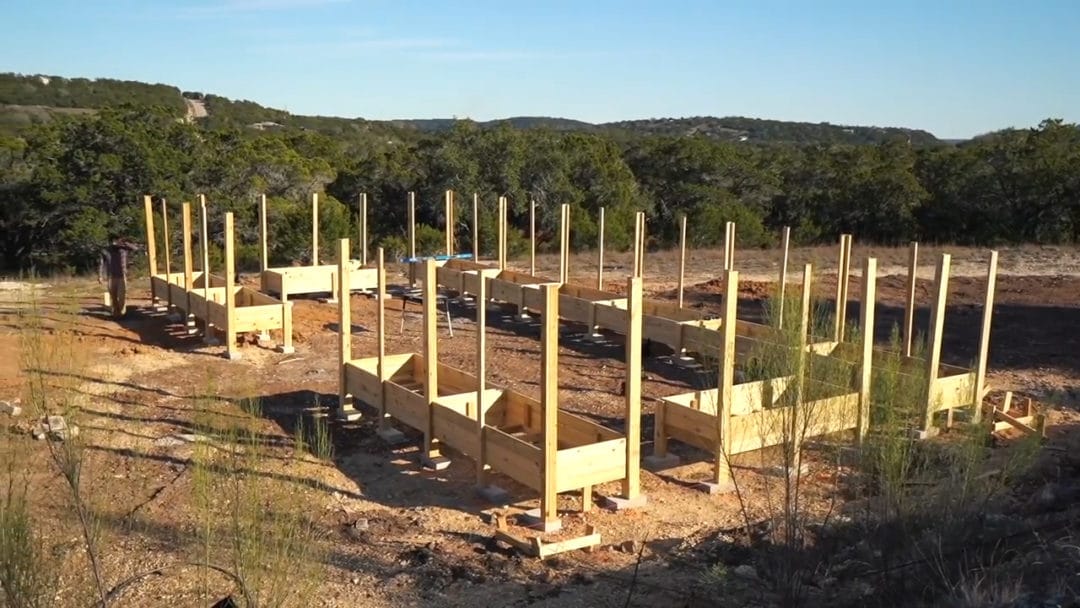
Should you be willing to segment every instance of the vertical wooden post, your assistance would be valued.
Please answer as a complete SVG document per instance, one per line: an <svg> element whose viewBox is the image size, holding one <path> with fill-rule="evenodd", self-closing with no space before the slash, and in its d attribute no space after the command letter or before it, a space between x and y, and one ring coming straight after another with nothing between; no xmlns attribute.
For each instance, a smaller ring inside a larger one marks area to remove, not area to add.
<svg viewBox="0 0 1080 608"><path fill-rule="evenodd" d="M687 218L686 213L680 217L679 258L677 302L680 309L684 306L684 291L686 252Z"/></svg>
<svg viewBox="0 0 1080 608"><path fill-rule="evenodd" d="M445 235L445 252L447 256L453 255L453 220L452 197L452 193L449 189L444 192L444 197Z"/></svg>
<svg viewBox="0 0 1080 608"><path fill-rule="evenodd" d="M716 485L717 490L725 491L732 482L730 463L731 455L731 423L734 377L736 323L738 296L738 271L728 270L725 273L725 294L723 300L723 307L719 358L718 391L717 408L718 442L712 482Z"/></svg>
<svg viewBox="0 0 1080 608"><path fill-rule="evenodd" d="M784 226L782 234L782 258L780 270L778 301L778 307L776 323L778 328L782 328L785 303L786 289L786 282L789 260L790 232L790 227Z"/></svg>
<svg viewBox="0 0 1080 608"><path fill-rule="evenodd" d="M842 234L840 238L840 244L836 293L836 312L834 320L834 340L841 343L844 339L846 332L846 321L848 294L850 275L851 234Z"/></svg>
<svg viewBox="0 0 1080 608"><path fill-rule="evenodd" d="M319 265L319 216L318 193L312 193L312 250L311 263L313 267Z"/></svg>
<svg viewBox="0 0 1080 608"><path fill-rule="evenodd" d="M416 274L417 264L416 254L416 223L415 192L409 191L407 198L407 231L408 239L409 281L410 287L415 287L417 281Z"/></svg>
<svg viewBox="0 0 1080 608"><path fill-rule="evenodd" d="M907 288L904 314L903 337L903 354L907 357L912 356L912 352L915 329L914 321L917 279L918 251L918 242L912 241L910 247Z"/></svg>
<svg viewBox="0 0 1080 608"><path fill-rule="evenodd" d="M869 428L870 415L874 334L877 263L875 258L867 257L863 271L863 280L862 301L860 307L860 325L862 332L862 344L860 360L859 403L859 417L857 431L857 438L860 444L864 441Z"/></svg>
<svg viewBox="0 0 1080 608"><path fill-rule="evenodd" d="M473 199L472 216L472 249L474 261L479 262L480 257L479 236L479 197L478 193L474 193Z"/></svg>
<svg viewBox="0 0 1080 608"><path fill-rule="evenodd" d="M195 319L190 300L190 294L194 287L193 274L192 229L191 206L189 202L182 202L182 209L183 246L184 254L184 280L185 300L184 304L185 312L185 324L189 335L195 333Z"/></svg>
<svg viewBox="0 0 1080 608"><path fill-rule="evenodd" d="M386 313L385 309L386 303L386 280L384 251L382 247L378 247L376 252L377 278L376 340L377 344L377 372L379 388L379 400L378 405L380 413L379 420L380 428L386 429L387 424L387 409L385 397L385 381L389 379L386 370L385 358L386 354Z"/></svg>
<svg viewBox="0 0 1080 608"><path fill-rule="evenodd" d="M645 215L642 211L635 214L635 239L634 250L633 273L633 277L643 277L643 269L645 242Z"/></svg>
<svg viewBox="0 0 1080 608"><path fill-rule="evenodd" d="M498 209L497 213L498 231L497 251L498 266L499 270L505 270L506 266L507 218L507 202L504 196L498 197Z"/></svg>
<svg viewBox="0 0 1080 608"><path fill-rule="evenodd" d="M361 267L367 267L368 240L367 193L361 193L359 204L360 244L360 263Z"/></svg>
<svg viewBox="0 0 1080 608"><path fill-rule="evenodd" d="M735 236L735 222L728 221L725 225L724 254L724 266L725 270L734 270Z"/></svg>
<svg viewBox="0 0 1080 608"><path fill-rule="evenodd" d="M530 200L530 214L529 218L530 230L530 276L536 276L536 205L535 200Z"/></svg>
<svg viewBox="0 0 1080 608"><path fill-rule="evenodd" d="M260 270L264 271L269 268L268 259L268 237L267 198L265 194L260 194L258 204L259 224L260 250Z"/></svg>
<svg viewBox="0 0 1080 608"><path fill-rule="evenodd" d="M166 279L166 291L165 296L170 312L173 306L172 295L172 291L168 286L172 284L171 261L171 244L168 220L168 211L166 198L162 198L160 201L162 220L163 234L164 267ZM153 284L151 281L151 291L153 292Z"/></svg>
<svg viewBox="0 0 1080 608"><path fill-rule="evenodd" d="M542 448L542 468L541 527L546 531L557 529L560 525L557 509L557 486L558 416L559 406L558 383L559 320L558 303L558 285L546 284L541 287L543 291L544 308L542 313L541 378Z"/></svg>
<svg viewBox="0 0 1080 608"><path fill-rule="evenodd" d="M213 325L210 321L209 311L211 299L210 295L211 281L209 258L209 240L206 196L199 193L198 197L200 208L202 265L203 278L204 314L204 342L208 344L216 344L217 342L214 336Z"/></svg>
<svg viewBox="0 0 1080 608"><path fill-rule="evenodd" d="M424 386L424 394L427 407L426 416L427 420L424 430L424 442L421 457L425 467L435 469L445 468L439 449L438 442L433 435L433 420L434 404L438 396L438 346L437 321L438 317L436 264L434 259L428 257L424 262L424 270L422 290L423 296L423 323L424 327L423 344L423 352L425 365Z"/></svg>
<svg viewBox="0 0 1080 608"><path fill-rule="evenodd" d="M605 210L603 206L599 210L598 239L597 279L597 290L603 290L604 254L605 224Z"/></svg>
<svg viewBox="0 0 1080 608"><path fill-rule="evenodd" d="M153 214L152 200L150 195L143 195L147 242L146 247L151 277L158 274L157 257L156 239Z"/></svg>
<svg viewBox="0 0 1080 608"><path fill-rule="evenodd" d="M226 212L225 217L225 241L224 245L225 283L225 299L226 309L224 333L226 344L226 356L230 359L239 359L241 355L238 349L235 317L236 313L235 257L234 248L235 231L234 224L234 217L232 212Z"/></svg>
<svg viewBox="0 0 1080 608"><path fill-rule="evenodd" d="M939 372L942 337L948 290L951 256L947 254L941 254L935 273L934 302L931 310L929 344L926 361L925 417L923 427L924 431L931 432L935 410L934 395L934 388Z"/></svg>
<svg viewBox="0 0 1080 608"><path fill-rule="evenodd" d="M569 254L570 248L569 244L570 226L570 205L565 203L561 205L561 217L560 226L561 230L560 237L560 275L559 283L564 284L568 283Z"/></svg>
<svg viewBox="0 0 1080 608"><path fill-rule="evenodd" d="M789 475L786 480L789 485L798 477L797 473L801 470L802 464L801 460L803 443L813 422L810 417L814 415L813 411L805 407L806 383L809 371L807 365L810 324L810 308L812 288L812 265L808 264L804 266L801 300L798 339L798 351L796 369L796 378L791 390L796 391L790 419L790 426L788 430L790 441L786 447L791 451L786 455Z"/></svg>
<svg viewBox="0 0 1080 608"><path fill-rule="evenodd" d="M972 416L975 423L981 421L983 399L985 390L985 377L988 364L989 346L995 294L997 265L998 251L991 251L987 271L987 285L984 303L982 323L981 329L973 399L974 409Z"/></svg>
<svg viewBox="0 0 1080 608"><path fill-rule="evenodd" d="M354 408L353 397L348 391L346 366L352 359L352 335L349 260L350 254L350 243L348 238L339 239L338 256L338 291L337 295L339 316L338 322L339 326L339 418L349 420L360 417ZM382 307L383 301L377 303Z"/></svg>
<svg viewBox="0 0 1080 608"><path fill-rule="evenodd" d="M640 493L641 398L642 354L643 332L643 281L641 277L632 277L627 280L628 307L627 314L627 324L625 342L625 401L626 447L625 458L626 476L622 482L622 497L627 500L636 500Z"/></svg>
<svg viewBox="0 0 1080 608"><path fill-rule="evenodd" d="M484 429L486 422L486 413L489 405L485 400L486 378L486 277L481 273L478 277L478 287L475 295L476 307L476 330L477 334L476 353L476 395L477 437L478 443L474 457L476 466L477 485L481 487L487 485Z"/></svg>

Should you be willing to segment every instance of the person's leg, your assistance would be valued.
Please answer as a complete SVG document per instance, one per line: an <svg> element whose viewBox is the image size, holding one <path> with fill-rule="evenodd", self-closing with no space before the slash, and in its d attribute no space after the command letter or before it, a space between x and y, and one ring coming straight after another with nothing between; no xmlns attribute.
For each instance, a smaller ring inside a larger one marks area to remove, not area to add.
<svg viewBox="0 0 1080 608"><path fill-rule="evenodd" d="M124 305L124 283L123 278L113 277L109 277L109 292L111 307L111 313L114 318L119 318L123 315Z"/></svg>
<svg viewBox="0 0 1080 608"><path fill-rule="evenodd" d="M119 279L118 291L119 307L119 317L126 317L126 277Z"/></svg>

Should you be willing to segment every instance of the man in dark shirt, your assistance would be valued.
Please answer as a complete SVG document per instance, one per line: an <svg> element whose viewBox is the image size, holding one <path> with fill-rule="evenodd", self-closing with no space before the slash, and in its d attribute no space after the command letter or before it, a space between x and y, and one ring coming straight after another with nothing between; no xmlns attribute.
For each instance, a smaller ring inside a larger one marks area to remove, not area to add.
<svg viewBox="0 0 1080 608"><path fill-rule="evenodd" d="M128 262L128 253L140 250L138 246L115 234L109 236L110 244L102 250L99 268L99 283L108 280L108 291L112 314L114 318L123 318L126 314L126 281Z"/></svg>

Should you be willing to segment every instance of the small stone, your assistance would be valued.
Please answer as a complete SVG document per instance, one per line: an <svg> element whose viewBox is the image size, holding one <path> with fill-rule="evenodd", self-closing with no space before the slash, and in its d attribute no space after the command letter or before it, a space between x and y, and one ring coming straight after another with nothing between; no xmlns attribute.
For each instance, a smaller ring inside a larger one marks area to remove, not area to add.
<svg viewBox="0 0 1080 608"><path fill-rule="evenodd" d="M355 577L355 576L351 578L351 583L354 585L358 585L360 580L359 577Z"/></svg>
<svg viewBox="0 0 1080 608"><path fill-rule="evenodd" d="M0 413L5 413L13 417L21 415L22 409L17 399L15 402L0 401Z"/></svg>
<svg viewBox="0 0 1080 608"><path fill-rule="evenodd" d="M753 566L747 564L743 564L734 568L733 572L735 575L745 579L757 579L758 577L756 570Z"/></svg>
<svg viewBox="0 0 1080 608"><path fill-rule="evenodd" d="M62 416L47 416L47 425L50 431L55 432L60 432L66 429L66 422Z"/></svg>
<svg viewBox="0 0 1080 608"><path fill-rule="evenodd" d="M639 541L631 539L632 540L627 540L617 545L617 550L624 553L632 554L636 554L642 549L642 543Z"/></svg>

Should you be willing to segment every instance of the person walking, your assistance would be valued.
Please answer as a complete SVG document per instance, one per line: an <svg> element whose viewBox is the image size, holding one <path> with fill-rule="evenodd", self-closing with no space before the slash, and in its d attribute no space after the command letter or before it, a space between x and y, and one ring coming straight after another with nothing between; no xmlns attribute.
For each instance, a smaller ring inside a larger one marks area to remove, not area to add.
<svg viewBox="0 0 1080 608"><path fill-rule="evenodd" d="M102 283L107 280L109 300L113 317L117 319L123 318L126 314L126 290L127 268L129 263L128 253L138 251L139 246L116 234L109 234L109 244L101 252L98 282Z"/></svg>

